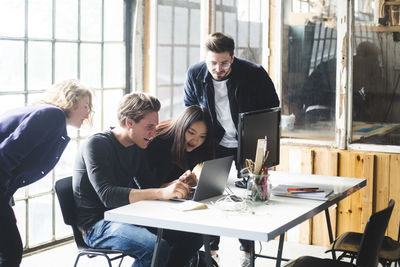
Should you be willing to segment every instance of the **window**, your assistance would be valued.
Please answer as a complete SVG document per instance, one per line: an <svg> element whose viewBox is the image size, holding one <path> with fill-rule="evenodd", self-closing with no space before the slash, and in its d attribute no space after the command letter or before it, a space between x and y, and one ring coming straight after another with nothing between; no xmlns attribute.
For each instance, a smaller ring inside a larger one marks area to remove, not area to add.
<svg viewBox="0 0 400 267"><path fill-rule="evenodd" d="M258 64L265 64L265 61L263 53L263 44L266 44L267 37L263 35L264 33L267 10L267 7L265 1L259 0L241 1L227 0L218 0L216 3L216 31L223 32L232 36L235 41L235 55L238 57L247 59Z"/></svg>
<svg viewBox="0 0 400 267"><path fill-rule="evenodd" d="M349 147L355 149L398 152L400 141L400 118L399 114L400 74L398 65L400 52L398 44L400 37L398 33L397 18L390 15L400 7L396 2L385 2L384 7L378 7L378 2L363 0L350 1L348 6L338 6L336 0L324 1L308 1L292 0L283 3L282 79L282 136L292 140L301 139L324 140L341 148ZM351 19L338 21L338 10L344 14L351 13ZM341 74L341 81L337 79L337 73ZM339 50L342 54L338 60L337 54ZM341 39L337 37L339 33L343 35ZM337 99L341 99L341 103L336 103ZM384 148L374 145L386 145ZM337 107L342 112L337 112Z"/></svg>
<svg viewBox="0 0 400 267"><path fill-rule="evenodd" d="M399 61L400 49L398 43L400 39L399 33L394 28L399 18L391 18L391 13L399 8L399 5L388 5L384 6L383 11L384 12L381 23L387 26L374 26L374 14L377 7L373 5L373 2L365 0L359 0L354 2L354 32L353 55L352 60L353 64L352 101L353 106L352 113L352 127L351 142L357 144L400 145L400 74Z"/></svg>
<svg viewBox="0 0 400 267"><path fill-rule="evenodd" d="M303 1L292 0L294 1L285 1L283 21L282 64L282 136L312 139L334 140L336 92L336 33L336 0L324 1Z"/></svg>
<svg viewBox="0 0 400 267"><path fill-rule="evenodd" d="M196 1L174 1L158 0L156 7L157 21L156 40L157 56L155 59L156 69L155 86L151 92L158 97L161 103L160 121L175 117L184 109L183 100L183 89L186 77L185 74L189 66L199 61L200 57L200 0Z"/></svg>
<svg viewBox="0 0 400 267"><path fill-rule="evenodd" d="M183 109L183 91L187 69L193 64L201 60L201 30L201 23L208 23L201 20L200 12L208 12L208 10L201 10L200 0L182 0L178 1L158 0L154 7L155 21L155 38L156 56L153 60L153 66L150 79L156 81L149 91L160 99L162 105L160 115L160 121L176 117ZM236 56L248 59L256 63L266 65L267 39L265 35L267 7L266 2L261 0L242 1L226 0L217 0L211 9L217 11L210 17L215 17L215 21L211 18L215 24L215 29L208 29L212 32L221 31L230 35L234 38L236 47Z"/></svg>
<svg viewBox="0 0 400 267"><path fill-rule="evenodd" d="M58 179L72 174L74 159L80 140L95 131L99 131L116 124L116 99L120 99L126 89L125 73L124 0L84 0L1 0L0 8L0 113L13 108L33 103L43 91L53 84L69 78L79 78L84 84L95 88L94 108L95 108L94 128L77 130L73 128L68 128L69 135L72 139L55 169L45 177L32 185L18 190L14 196L16 202L15 211L25 251L29 251L45 244L71 235L70 228L64 224L53 190L54 181Z"/></svg>

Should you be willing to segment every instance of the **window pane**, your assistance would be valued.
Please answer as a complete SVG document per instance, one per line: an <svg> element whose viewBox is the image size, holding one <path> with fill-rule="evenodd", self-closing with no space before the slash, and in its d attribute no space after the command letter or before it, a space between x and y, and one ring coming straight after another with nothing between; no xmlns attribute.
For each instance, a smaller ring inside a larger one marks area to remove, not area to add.
<svg viewBox="0 0 400 267"><path fill-rule="evenodd" d="M189 41L187 41L188 37L187 35L188 19L188 10L185 8L180 8L176 7L175 9L175 13L174 34L174 40L175 44L185 44Z"/></svg>
<svg viewBox="0 0 400 267"><path fill-rule="evenodd" d="M194 47L196 48L190 48L189 61L189 65L192 65L200 61L200 48L198 47Z"/></svg>
<svg viewBox="0 0 400 267"><path fill-rule="evenodd" d="M56 43L55 48L55 82L57 83L64 80L78 77L77 76L77 44L73 43Z"/></svg>
<svg viewBox="0 0 400 267"><path fill-rule="evenodd" d="M24 10L26 5L24 4L25 0L0 0L0 36L19 37L24 37L24 24L25 18L24 20L25 14Z"/></svg>
<svg viewBox="0 0 400 267"><path fill-rule="evenodd" d="M353 127L352 132L352 142L357 143L392 145L400 145L400 75L399 60L400 48L395 35L399 33L392 33L390 27L373 27L374 13L374 6L365 0L355 2L354 18L355 28L353 40L353 95L352 123ZM387 6L385 10L386 18L391 26L394 23L393 19L391 15L394 10L398 10L398 6ZM385 28L389 31L380 31L381 28Z"/></svg>
<svg viewBox="0 0 400 267"><path fill-rule="evenodd" d="M60 159L56 166L55 170L55 174L56 180L57 180L64 177L71 176L73 172L74 162L73 158L74 159L76 155L77 151L77 141L75 140L71 140L62 154ZM69 133L67 134L71 136Z"/></svg>
<svg viewBox="0 0 400 267"><path fill-rule="evenodd" d="M158 66L157 73L157 83L159 86L168 85L171 83L171 49L168 47L159 47L158 52L158 61L157 68Z"/></svg>
<svg viewBox="0 0 400 267"><path fill-rule="evenodd" d="M190 9L190 33L189 31L190 44L193 45L199 46L200 44L200 26L199 28L200 22L200 10L198 9Z"/></svg>
<svg viewBox="0 0 400 267"><path fill-rule="evenodd" d="M109 41L123 41L123 20L124 16L123 11L123 0L105 0L104 3L104 40Z"/></svg>
<svg viewBox="0 0 400 267"><path fill-rule="evenodd" d="M28 6L29 10L28 11L28 36L31 37L42 38L46 38L50 39L52 36L52 0L30 0Z"/></svg>
<svg viewBox="0 0 400 267"><path fill-rule="evenodd" d="M101 41L102 15L102 1L94 0L86 0L81 2L81 40Z"/></svg>
<svg viewBox="0 0 400 267"><path fill-rule="evenodd" d="M101 85L101 44L81 44L81 58L80 75L80 79L82 83L89 86L100 87Z"/></svg>
<svg viewBox="0 0 400 267"><path fill-rule="evenodd" d="M55 231L56 239L60 239L64 237L70 236L74 233L72 233L72 228L64 223L63 218L61 211L60 204L59 206L58 198L56 198L55 217Z"/></svg>
<svg viewBox="0 0 400 267"><path fill-rule="evenodd" d="M159 121L161 121L166 120L171 118L170 111L171 113L171 88L169 87L162 86L158 86L157 97L161 103L161 109L159 113Z"/></svg>
<svg viewBox="0 0 400 267"><path fill-rule="evenodd" d="M290 5L285 5L284 14L282 61L283 62L282 85L282 136L315 139L333 140L334 136L335 122L336 71L336 0L325 1L324 6L314 10L310 1L308 9L304 7L299 11L293 11Z"/></svg>
<svg viewBox="0 0 400 267"><path fill-rule="evenodd" d="M0 40L0 85L1 91L24 91L24 43L19 41L4 41Z"/></svg>
<svg viewBox="0 0 400 267"><path fill-rule="evenodd" d="M189 66L187 66L187 55L188 53L186 48L184 47L175 47L174 52L174 71L173 76L174 74L174 84L178 84L182 86L182 88L181 95L183 91L183 85L185 81L186 75L185 75L187 70Z"/></svg>
<svg viewBox="0 0 400 267"><path fill-rule="evenodd" d="M15 108L24 106L24 95L2 95L0 98L0 114L1 114L7 111Z"/></svg>
<svg viewBox="0 0 400 267"><path fill-rule="evenodd" d="M41 193L47 192L51 190L52 188L52 172L50 172L44 177L34 183L33 183L29 185L29 189L28 191L30 196Z"/></svg>
<svg viewBox="0 0 400 267"><path fill-rule="evenodd" d="M52 239L52 195L46 195L40 197L34 198L29 200L29 213L28 217L29 223L29 245L31 246L39 244Z"/></svg>
<svg viewBox="0 0 400 267"><path fill-rule="evenodd" d="M161 44L171 44L172 42L172 7L160 5L158 7L158 43Z"/></svg>
<svg viewBox="0 0 400 267"><path fill-rule="evenodd" d="M224 2L225 5L216 5L217 15L216 30L229 34L235 41L235 45L236 49L235 53L238 57L243 58L258 64L263 64L262 55L262 50L263 44L262 39L262 35L264 24L262 13L262 9L265 8L260 0L254 0L252 1L237 1L234 5L233 1L228 3ZM232 7L228 8L226 6L227 4Z"/></svg>
<svg viewBox="0 0 400 267"><path fill-rule="evenodd" d="M101 90L97 90L96 89L95 94L93 101L94 108L93 125L91 129L94 132L98 132L103 130L102 123L103 125L102 118L102 111L103 107L102 103L103 99L103 91ZM86 135L86 129L85 132L85 137Z"/></svg>
<svg viewBox="0 0 400 267"><path fill-rule="evenodd" d="M61 39L77 39L78 35L78 0L56 0L56 17L55 15L56 20L55 24L56 28L55 30L56 38Z"/></svg>
<svg viewBox="0 0 400 267"><path fill-rule="evenodd" d="M237 39L237 21L236 14L226 12L224 15L224 28L223 32L230 35L235 39Z"/></svg>
<svg viewBox="0 0 400 267"><path fill-rule="evenodd" d="M104 47L104 87L120 87L118 88L124 87L125 81L125 61L124 44L105 44Z"/></svg>
<svg viewBox="0 0 400 267"><path fill-rule="evenodd" d="M104 120L103 129L105 130L112 126L116 126L120 124L118 124L117 115L117 111L120 99L122 98L123 94L123 90L121 89L119 90L108 90L104 91L104 104L102 112L103 112ZM115 101L107 101L110 99L117 100Z"/></svg>
<svg viewBox="0 0 400 267"><path fill-rule="evenodd" d="M20 233L23 245L24 247L26 244L26 203L23 199L22 201L15 201L15 205L13 208L17 222L17 226ZM15 193L14 196L15 198Z"/></svg>
<svg viewBox="0 0 400 267"><path fill-rule="evenodd" d="M28 90L41 90L49 88L52 83L52 46L50 42L29 42L28 45Z"/></svg>

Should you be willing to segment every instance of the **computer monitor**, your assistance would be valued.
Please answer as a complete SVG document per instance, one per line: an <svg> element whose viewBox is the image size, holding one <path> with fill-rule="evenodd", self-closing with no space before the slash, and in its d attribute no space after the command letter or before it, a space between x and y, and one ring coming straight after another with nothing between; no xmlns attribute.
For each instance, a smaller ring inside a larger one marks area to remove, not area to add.
<svg viewBox="0 0 400 267"><path fill-rule="evenodd" d="M264 139L267 135L267 149L269 153L266 163L266 167L271 167L279 164L280 148L280 132L281 108L272 108L270 109L266 109L242 113L239 114L238 131L238 145L237 164L239 164L239 170L245 169L245 159L250 159L255 161L256 152L258 139Z"/></svg>

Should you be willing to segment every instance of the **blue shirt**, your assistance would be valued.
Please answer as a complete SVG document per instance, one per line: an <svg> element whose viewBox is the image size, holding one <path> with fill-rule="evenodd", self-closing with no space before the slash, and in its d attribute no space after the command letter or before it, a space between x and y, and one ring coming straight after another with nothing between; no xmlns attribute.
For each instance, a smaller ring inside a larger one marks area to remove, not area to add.
<svg viewBox="0 0 400 267"><path fill-rule="evenodd" d="M66 124L66 114L59 108L51 105L41 104L15 109L0 115L0 197L8 199L14 194L17 189L32 183L42 178L53 169L67 145L70 139L67 135Z"/></svg>

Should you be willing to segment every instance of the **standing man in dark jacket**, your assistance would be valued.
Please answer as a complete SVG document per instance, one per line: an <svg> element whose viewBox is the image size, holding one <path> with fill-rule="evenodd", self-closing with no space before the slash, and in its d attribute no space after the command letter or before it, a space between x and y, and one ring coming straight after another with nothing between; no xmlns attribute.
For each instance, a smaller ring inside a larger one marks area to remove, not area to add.
<svg viewBox="0 0 400 267"><path fill-rule="evenodd" d="M187 78L184 90L185 91L184 102L186 106L195 105L200 105L208 109L213 121L215 137L217 144L216 156L221 157L232 155L236 155L238 144L237 136L238 116L239 113L275 107L279 107L279 100L275 90L274 84L263 67L243 59L238 58L234 56L234 40L229 36L219 32L209 35L204 45L205 51L205 60L190 67L187 73ZM240 249L244 252L242 259L242 266L247 266L249 257L249 246L248 241L240 240L242 245ZM211 244L212 254L215 260L219 241L219 236Z"/></svg>

